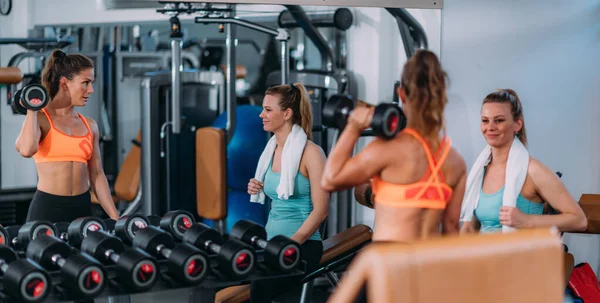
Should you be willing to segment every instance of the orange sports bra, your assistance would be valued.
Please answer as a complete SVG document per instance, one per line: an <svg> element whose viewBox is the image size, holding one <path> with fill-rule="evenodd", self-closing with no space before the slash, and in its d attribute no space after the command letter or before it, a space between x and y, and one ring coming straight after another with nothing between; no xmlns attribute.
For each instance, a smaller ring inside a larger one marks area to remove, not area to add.
<svg viewBox="0 0 600 303"><path fill-rule="evenodd" d="M379 176L373 177L372 184L372 190L376 204L383 204L394 207L408 207L438 209L445 209L446 206L453 192L452 188L445 183L441 168L448 155L450 148L450 139L445 136L441 143L436 158L441 153L440 159L436 161L432 155L429 145L416 130L405 128L403 132L410 134L416 138L422 145L427 156L429 167L424 177L418 182L411 184L397 184L391 183L381 180Z"/></svg>
<svg viewBox="0 0 600 303"><path fill-rule="evenodd" d="M87 163L91 158L93 151L93 134L84 116L78 113L79 117L85 124L87 132L84 136L73 136L62 132L56 128L50 116L45 109L42 109L50 124L50 129L44 138L39 144L37 153L33 155L33 157L36 163L49 162L60 162L69 161Z"/></svg>

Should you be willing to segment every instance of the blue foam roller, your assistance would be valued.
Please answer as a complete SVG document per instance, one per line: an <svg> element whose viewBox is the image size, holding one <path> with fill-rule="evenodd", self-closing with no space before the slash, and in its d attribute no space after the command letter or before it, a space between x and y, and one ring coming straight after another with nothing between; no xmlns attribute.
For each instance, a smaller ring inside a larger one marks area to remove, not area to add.
<svg viewBox="0 0 600 303"><path fill-rule="evenodd" d="M259 116L263 107L252 105L241 105L236 107L236 124L234 134L227 147L227 186L229 189L246 191L248 182L254 176L259 159L268 140L268 133L264 131L262 121ZM213 122L212 127L226 129L227 115L225 111Z"/></svg>

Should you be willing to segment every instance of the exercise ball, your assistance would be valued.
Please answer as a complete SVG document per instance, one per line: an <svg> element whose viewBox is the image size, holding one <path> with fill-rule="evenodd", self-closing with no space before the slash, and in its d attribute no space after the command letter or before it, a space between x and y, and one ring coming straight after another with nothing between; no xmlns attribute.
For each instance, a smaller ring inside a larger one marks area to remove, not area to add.
<svg viewBox="0 0 600 303"><path fill-rule="evenodd" d="M262 121L259 116L263 108L255 105L242 105L236 107L236 120L234 134L227 146L227 189L240 190L246 191L249 180L254 177L258 161L265 147L268 140L268 133L264 131ZM211 125L216 128L226 129L227 113L223 112Z"/></svg>
<svg viewBox="0 0 600 303"><path fill-rule="evenodd" d="M240 220L244 219L253 221L263 226L265 226L267 222L269 209L270 209L270 200L266 198L265 204L262 204L250 202L250 196L246 190L231 190L227 192L228 213L226 219L226 232L229 233L234 224ZM203 220L208 225L214 228L214 221L210 220Z"/></svg>

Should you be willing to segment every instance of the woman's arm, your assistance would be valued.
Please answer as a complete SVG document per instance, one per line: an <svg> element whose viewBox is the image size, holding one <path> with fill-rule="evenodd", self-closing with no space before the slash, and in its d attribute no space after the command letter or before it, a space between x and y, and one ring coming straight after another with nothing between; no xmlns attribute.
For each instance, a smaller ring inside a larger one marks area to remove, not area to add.
<svg viewBox="0 0 600 303"><path fill-rule="evenodd" d="M21 131L18 136L15 143L16 150L24 157L28 158L32 157L36 153L37 153L42 132L38 122L38 114L41 114L37 111L28 110Z"/></svg>
<svg viewBox="0 0 600 303"><path fill-rule="evenodd" d="M536 159L531 158L529 172L533 182L535 184L537 193L555 209L561 214L553 215L532 215L527 217L527 227L534 228L532 227L555 226L562 231L581 231L587 229L587 219L582 209L569 193L556 174Z"/></svg>
<svg viewBox="0 0 600 303"><path fill-rule="evenodd" d="M91 130L92 130L94 143L92 157L88 163L89 176L90 184L94 193L95 193L100 204L111 219L117 220L119 217L118 210L117 212L103 168L101 155L99 145L99 132L97 124L92 118L86 118Z"/></svg>
<svg viewBox="0 0 600 303"><path fill-rule="evenodd" d="M321 148L314 144L307 144L304 154L305 163L308 173L310 184L311 197L314 208L302 225L291 238L301 244L313 235L328 215L329 201L329 193L323 190L319 184L322 174L325 161L325 155Z"/></svg>
<svg viewBox="0 0 600 303"><path fill-rule="evenodd" d="M454 187L452 195L447 206L446 207L442 223L442 230L444 234L458 234L461 229L459 223L461 212L462 203L466 186L467 173L466 170L466 165L463 158L459 156L455 167L453 167L458 175L458 181Z"/></svg>

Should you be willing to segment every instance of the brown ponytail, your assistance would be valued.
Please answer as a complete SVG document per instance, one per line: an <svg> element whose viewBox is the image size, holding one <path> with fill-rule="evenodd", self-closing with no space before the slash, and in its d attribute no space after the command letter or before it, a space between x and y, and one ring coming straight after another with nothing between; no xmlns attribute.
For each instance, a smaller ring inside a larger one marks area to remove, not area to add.
<svg viewBox="0 0 600 303"><path fill-rule="evenodd" d="M41 80L42 84L50 94L50 99L52 99L58 94L61 77L65 77L70 80L83 70L90 68L94 68L93 62L86 56L75 54L68 55L59 49L55 49L50 55L47 60L41 75Z"/></svg>
<svg viewBox="0 0 600 303"><path fill-rule="evenodd" d="M515 91L511 89L498 89L498 90L487 95L484 100L482 104L489 103L509 103L511 106L511 111L512 117L514 121L522 120L522 127L516 134L516 135L526 148L528 143L523 112L523 108L520 99Z"/></svg>
<svg viewBox="0 0 600 303"><path fill-rule="evenodd" d="M267 89L265 95L280 95L280 100L279 104L282 110L292 109L293 114L292 119L292 123L300 125L306 133L309 140L312 140L312 108L307 90L302 83L296 83L292 84L287 84L274 86Z"/></svg>
<svg viewBox="0 0 600 303"><path fill-rule="evenodd" d="M410 117L414 124L423 132L423 136L431 140L434 145L439 144L439 133L444 127L444 108L447 103L446 86L447 74L442 68L441 64L437 56L433 52L425 50L418 50L406 63L403 68L401 84L407 100L415 110L415 117Z"/></svg>

